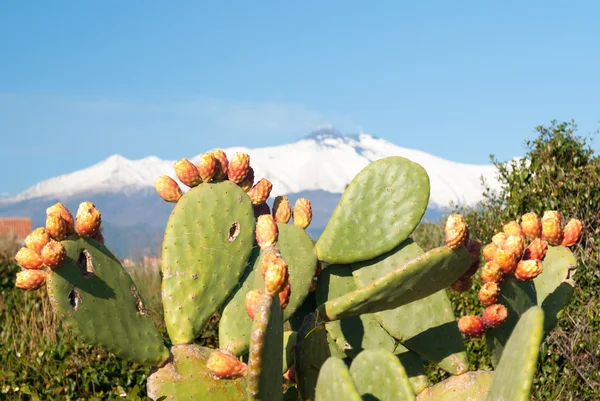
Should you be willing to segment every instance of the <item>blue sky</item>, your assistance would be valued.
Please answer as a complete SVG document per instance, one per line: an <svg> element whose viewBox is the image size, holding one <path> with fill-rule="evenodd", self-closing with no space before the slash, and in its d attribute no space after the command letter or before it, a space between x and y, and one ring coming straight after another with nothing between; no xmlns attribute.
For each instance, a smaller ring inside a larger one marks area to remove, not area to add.
<svg viewBox="0 0 600 401"><path fill-rule="evenodd" d="M0 1L0 193L17 193L43 179L85 167L116 153L133 159L151 155L172 159L196 154L213 147L274 145L293 141L320 126L331 125L345 133L366 132L405 147L419 149L454 161L488 164L490 152L504 160L523 154L523 139L535 137L534 127L554 120L577 120L581 135L591 134L600 123L600 3L593 1L527 1L485 2L481 1L359 2L348 1L256 2L198 2L118 1L82 2L57 0L49 2Z"/></svg>

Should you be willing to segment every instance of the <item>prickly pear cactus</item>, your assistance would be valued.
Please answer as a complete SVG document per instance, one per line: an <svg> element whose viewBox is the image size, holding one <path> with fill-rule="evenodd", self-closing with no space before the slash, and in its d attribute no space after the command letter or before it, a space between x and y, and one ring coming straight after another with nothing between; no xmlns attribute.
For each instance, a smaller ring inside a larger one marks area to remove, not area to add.
<svg viewBox="0 0 600 401"><path fill-rule="evenodd" d="M351 401L362 401L363 399L360 394L346 365L340 358L330 358L322 366L318 381L316 385L315 394L315 401L325 401L337 399Z"/></svg>

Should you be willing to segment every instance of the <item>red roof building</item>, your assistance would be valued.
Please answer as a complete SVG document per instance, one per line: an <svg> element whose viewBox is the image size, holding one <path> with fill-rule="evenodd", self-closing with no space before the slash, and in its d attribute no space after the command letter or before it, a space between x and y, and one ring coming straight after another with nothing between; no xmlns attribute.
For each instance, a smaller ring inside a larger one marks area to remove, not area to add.
<svg viewBox="0 0 600 401"><path fill-rule="evenodd" d="M27 237L32 230L31 225L31 218L4 217L0 217L0 237L7 236L16 236L16 239L21 242Z"/></svg>

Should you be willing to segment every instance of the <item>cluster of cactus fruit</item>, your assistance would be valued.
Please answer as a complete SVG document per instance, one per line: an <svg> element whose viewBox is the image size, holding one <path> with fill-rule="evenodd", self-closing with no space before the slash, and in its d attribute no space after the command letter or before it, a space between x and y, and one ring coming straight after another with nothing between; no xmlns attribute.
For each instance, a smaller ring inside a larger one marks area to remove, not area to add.
<svg viewBox="0 0 600 401"><path fill-rule="evenodd" d="M202 154L197 165L184 158L174 164L177 179L189 189L184 193L175 179L161 175L154 184L160 198L175 204L166 226L161 255L162 297L165 323L172 346L168 349L145 309L143 297L116 257L103 244L100 213L91 202L82 202L75 217L60 203L48 208L46 226L33 231L15 258L24 269L17 274L16 287L31 291L46 285L55 313L83 339L131 361L152 367L147 383L148 396L154 400L459 400L526 400L529 396L541 342L572 295L575 257L568 248L580 238L582 225L574 219L562 229L558 212L546 212L540 222L534 214L523 216L521 223L511 222L483 250L485 264L481 272L484 283L479 295L485 310L482 317L466 316L456 320L446 289L468 290L481 262L482 242L470 237L464 218L456 213L446 221L446 245L425 252L410 237L425 213L430 195L429 177L420 165L400 157L388 157L369 164L348 185L324 230L315 243L305 231L312 219L311 202L301 197L293 207L285 196L276 196L270 208L268 204L273 187L266 178L256 182L248 154L237 153L230 161L221 149ZM469 371L464 338L485 334L495 371ZM218 348L207 348L194 343L211 317L219 312ZM448 379L431 386L424 366L429 360L452 375Z"/></svg>

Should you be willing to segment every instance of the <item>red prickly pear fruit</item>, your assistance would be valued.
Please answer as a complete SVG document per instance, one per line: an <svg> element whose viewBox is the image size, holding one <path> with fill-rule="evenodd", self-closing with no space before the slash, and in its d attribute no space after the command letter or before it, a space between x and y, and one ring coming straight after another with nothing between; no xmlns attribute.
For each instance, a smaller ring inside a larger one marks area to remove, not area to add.
<svg viewBox="0 0 600 401"><path fill-rule="evenodd" d="M187 158L180 158L174 165L174 169L177 176L180 181L185 185L189 187L194 187L202 183L202 179L198 167L194 164Z"/></svg>
<svg viewBox="0 0 600 401"><path fill-rule="evenodd" d="M32 291L38 289L44 285L46 281L46 273L42 270L24 270L16 273L15 287L28 291Z"/></svg>
<svg viewBox="0 0 600 401"><path fill-rule="evenodd" d="M530 212L525 214L521 218L521 226L524 234L529 240L533 240L541 235L541 228L542 230L541 222L536 213Z"/></svg>
<svg viewBox="0 0 600 401"><path fill-rule="evenodd" d="M103 245L105 244L103 235L101 231L99 229L98 231L94 236L90 237L98 242Z"/></svg>
<svg viewBox="0 0 600 401"><path fill-rule="evenodd" d="M497 283L493 282L487 282L481 287L479 292L478 297L483 306L488 306L497 303L499 298L500 293L500 289Z"/></svg>
<svg viewBox="0 0 600 401"><path fill-rule="evenodd" d="M49 236L53 239L58 241L62 241L66 236L67 228L67 224L60 214L56 213L49 213L46 218L46 225L45 229Z"/></svg>
<svg viewBox="0 0 600 401"><path fill-rule="evenodd" d="M283 376L286 380L291 382L294 383L296 382L295 371L295 364L292 364L284 374Z"/></svg>
<svg viewBox="0 0 600 401"><path fill-rule="evenodd" d="M224 151L220 149L217 149L210 152L214 157L216 161L217 166L216 171L214 176L214 180L226 180L228 172L228 167L229 163L226 155Z"/></svg>
<svg viewBox="0 0 600 401"><path fill-rule="evenodd" d="M569 247L575 245L580 238L582 234L583 230L583 225L581 221L577 219L571 219L564 228L563 233L563 238L561 244L563 246Z"/></svg>
<svg viewBox="0 0 600 401"><path fill-rule="evenodd" d="M154 186L158 193L160 197L164 200L168 202L175 203L180 199L183 194L181 189L175 180L168 176L162 175L154 182Z"/></svg>
<svg viewBox="0 0 600 401"><path fill-rule="evenodd" d="M481 276L482 280L486 283L498 283L503 282L504 274L498 263L492 260L486 263L483 267L481 271Z"/></svg>
<svg viewBox="0 0 600 401"><path fill-rule="evenodd" d="M277 196L274 201L273 206L273 217L275 218L276 222L280 223L287 224L291 218L292 212L291 206L289 200L286 196Z"/></svg>
<svg viewBox="0 0 600 401"><path fill-rule="evenodd" d="M515 270L514 274L517 279L525 281L533 279L543 272L543 266L540 260L535 259L533 260L523 260L519 262Z"/></svg>
<svg viewBox="0 0 600 401"><path fill-rule="evenodd" d="M288 282L288 267L286 262L281 259L277 259L277 262L269 265L266 270L264 278L265 286L265 290L267 294L272 296L280 293L284 288Z"/></svg>
<svg viewBox="0 0 600 401"><path fill-rule="evenodd" d="M507 250L503 248L499 248L495 254L494 260L500 267L502 271L506 274L511 274L515 269L517 265L518 260L514 252Z"/></svg>
<svg viewBox="0 0 600 401"><path fill-rule="evenodd" d="M217 168L217 162L213 154L209 153L205 153L200 156L200 160L197 168L199 172L201 178L203 182L211 182L216 174Z"/></svg>
<svg viewBox="0 0 600 401"><path fill-rule="evenodd" d="M90 202L82 202L79 206L77 211L76 218L76 232L83 236L91 237L97 234L100 229L101 221L101 214L94 204Z"/></svg>
<svg viewBox="0 0 600 401"><path fill-rule="evenodd" d="M310 201L306 198L298 198L295 203L292 214L293 214L293 221L295 225L305 230L310 224L312 220L312 206Z"/></svg>
<svg viewBox="0 0 600 401"><path fill-rule="evenodd" d="M244 153L236 153L232 159L229 163L228 172L228 176L229 180L237 184L239 184L246 176L249 170L250 164L250 158L248 154Z"/></svg>
<svg viewBox="0 0 600 401"><path fill-rule="evenodd" d="M494 304L488 306L484 311L482 315L482 319L485 325L490 328L493 328L498 326L506 320L508 316L508 312L506 307L501 304Z"/></svg>
<svg viewBox="0 0 600 401"><path fill-rule="evenodd" d="M230 379L240 377L245 375L247 371L247 365L241 361L231 352L224 350L216 350L211 353L206 362L206 366L209 371L212 378L216 380L223 379Z"/></svg>
<svg viewBox="0 0 600 401"><path fill-rule="evenodd" d="M445 241L447 246L451 249L455 249L463 245L467 245L469 238L469 233L467 225L465 220L463 216L459 214L451 214L448 218L446 222L445 229Z"/></svg>
<svg viewBox="0 0 600 401"><path fill-rule="evenodd" d="M473 338L481 337L486 331L486 327L481 317L472 315L468 315L460 318L458 322L458 327L461 333L468 337Z"/></svg>
<svg viewBox="0 0 600 401"><path fill-rule="evenodd" d="M471 277L463 276L456 281L452 284L451 283L451 288L455 291L460 293L468 291L471 287L472 285L472 281Z"/></svg>
<svg viewBox="0 0 600 401"><path fill-rule="evenodd" d="M283 311L286 308L289 303L291 292L291 287L290 283L288 279L285 285L281 291L278 295L279 295L280 304Z"/></svg>
<svg viewBox="0 0 600 401"><path fill-rule="evenodd" d="M541 221L542 225L542 234L541 238L546 240L549 245L556 246L561 244L562 239L561 217L559 211L546 211L542 217Z"/></svg>
<svg viewBox="0 0 600 401"><path fill-rule="evenodd" d="M41 255L42 250L47 243L51 241L51 238L43 227L38 227L28 235L24 241L26 247L30 249L39 255Z"/></svg>
<svg viewBox="0 0 600 401"><path fill-rule="evenodd" d="M486 262L492 261L498 248L494 243L490 243L483 248L483 255Z"/></svg>
<svg viewBox="0 0 600 401"><path fill-rule="evenodd" d="M270 214L264 214L257 217L256 230L256 236L257 242L260 248L264 250L274 245L277 240L278 234L278 228L276 222Z"/></svg>
<svg viewBox="0 0 600 401"><path fill-rule="evenodd" d="M249 192L252 188L254 184L254 180L255 178L254 174L254 170L252 167L248 167L248 172L245 178L238 184L244 191Z"/></svg>
<svg viewBox="0 0 600 401"><path fill-rule="evenodd" d="M245 299L245 308L248 315L250 319L254 320L255 315L258 304L262 295L262 291L258 290L251 290L246 294Z"/></svg>
<svg viewBox="0 0 600 401"><path fill-rule="evenodd" d="M516 221L511 221L503 226L503 231L509 238L509 236L513 236L524 237L524 233L520 224Z"/></svg>
<svg viewBox="0 0 600 401"><path fill-rule="evenodd" d="M52 240L46 244L46 245L43 249L41 255L44 265L52 269L55 269L61 265L62 265L66 258L67 254L65 247L61 243L57 241Z"/></svg>
<svg viewBox="0 0 600 401"><path fill-rule="evenodd" d="M271 210L266 202L258 205L253 205L253 207L255 218L257 218L262 215L267 214L271 214Z"/></svg>
<svg viewBox="0 0 600 401"><path fill-rule="evenodd" d="M522 258L525 247L525 243L523 237L519 236L509 235L506 240L503 246L504 249L512 251L515 255L518 260Z"/></svg>
<svg viewBox="0 0 600 401"><path fill-rule="evenodd" d="M248 191L248 195L253 205L258 205L265 202L269 198L273 185L269 180L263 178L259 181Z"/></svg>
<svg viewBox="0 0 600 401"><path fill-rule="evenodd" d="M492 237L492 243L497 246L495 247L501 248L504 244L508 236L503 232L501 232L496 234Z"/></svg>
<svg viewBox="0 0 600 401"><path fill-rule="evenodd" d="M42 257L32 250L23 246L17 253L15 257L16 262L21 266L26 269L33 269L35 270L44 268L43 261Z"/></svg>
<svg viewBox="0 0 600 401"><path fill-rule="evenodd" d="M46 209L46 215L54 213L58 213L62 217L66 224L66 231L65 236L71 235L75 232L73 215L71 213L62 203L59 202Z"/></svg>
<svg viewBox="0 0 600 401"><path fill-rule="evenodd" d="M537 259L540 260L544 260L548 246L547 241L539 238L535 238L524 251L523 260L533 260Z"/></svg>

